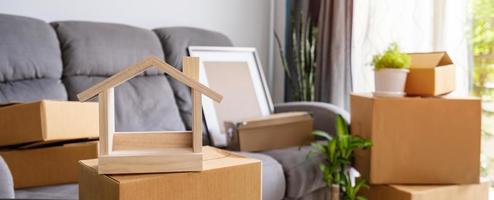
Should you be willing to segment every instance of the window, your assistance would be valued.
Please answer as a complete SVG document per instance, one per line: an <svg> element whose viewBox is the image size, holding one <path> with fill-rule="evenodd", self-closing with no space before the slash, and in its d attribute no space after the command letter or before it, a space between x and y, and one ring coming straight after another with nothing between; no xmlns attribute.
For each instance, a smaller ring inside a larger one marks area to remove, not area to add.
<svg viewBox="0 0 494 200"><path fill-rule="evenodd" d="M473 63L472 89L471 94L481 98L483 102L483 121L482 126L483 142L483 153L482 158L483 164L482 169L483 175L487 175L492 179L494 179L494 0L472 0L472 27L471 32Z"/></svg>

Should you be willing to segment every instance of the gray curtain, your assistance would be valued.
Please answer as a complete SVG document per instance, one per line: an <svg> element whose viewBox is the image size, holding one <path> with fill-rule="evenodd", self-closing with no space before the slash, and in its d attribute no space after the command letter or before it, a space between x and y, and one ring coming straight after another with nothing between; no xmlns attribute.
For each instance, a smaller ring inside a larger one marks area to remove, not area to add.
<svg viewBox="0 0 494 200"><path fill-rule="evenodd" d="M343 108L348 109L349 105L349 95L352 89L351 72L351 44L352 28L353 0L320 0L320 7L318 25L319 33L317 49L317 60L315 76L315 95L316 101L328 102Z"/></svg>

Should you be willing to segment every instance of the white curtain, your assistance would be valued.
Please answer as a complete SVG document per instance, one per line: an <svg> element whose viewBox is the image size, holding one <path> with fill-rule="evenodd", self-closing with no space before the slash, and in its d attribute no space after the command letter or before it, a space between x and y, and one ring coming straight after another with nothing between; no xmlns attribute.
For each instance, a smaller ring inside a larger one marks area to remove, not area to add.
<svg viewBox="0 0 494 200"><path fill-rule="evenodd" d="M403 51L408 52L447 51L457 68L457 88L454 94L463 95L468 94L470 75L470 57L468 40L470 27L469 0L362 0L354 0L354 7L352 49L352 75L354 92L368 92L373 90L374 84L372 67L370 63L373 55L381 52L387 48L390 43L397 42Z"/></svg>

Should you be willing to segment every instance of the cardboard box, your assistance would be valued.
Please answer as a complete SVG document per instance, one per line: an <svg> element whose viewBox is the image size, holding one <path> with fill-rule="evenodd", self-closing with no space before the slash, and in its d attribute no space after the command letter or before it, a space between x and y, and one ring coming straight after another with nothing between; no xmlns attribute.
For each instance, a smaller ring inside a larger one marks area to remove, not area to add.
<svg viewBox="0 0 494 200"><path fill-rule="evenodd" d="M367 190L362 188L362 195L366 196L370 200L488 200L490 182L483 182L480 184L458 185L424 185L420 186L416 185L373 185Z"/></svg>
<svg viewBox="0 0 494 200"><path fill-rule="evenodd" d="M0 107L0 146L42 141L61 140L67 139L86 138L98 137L99 133L99 126L98 103L86 103L63 101L42 100L37 102L13 104Z"/></svg>
<svg viewBox="0 0 494 200"><path fill-rule="evenodd" d="M97 158L97 142L88 142L84 143L77 143L67 144L60 146L41 148L18 150L0 151L0 155L6 162L12 174L14 182L14 186L16 189L21 188L59 184L70 183L76 183L78 180L78 161L80 160Z"/></svg>
<svg viewBox="0 0 494 200"><path fill-rule="evenodd" d="M412 98L396 98L376 97L366 94L353 94L351 98L351 133L366 138L371 138L373 145L370 150L356 151L355 157L356 167L364 176L368 176L370 183L375 184L472 184L479 183L480 171L481 113L481 103L479 99L471 98L422 98L418 97Z"/></svg>
<svg viewBox="0 0 494 200"><path fill-rule="evenodd" d="M228 149L240 151L258 151L276 149L309 144L313 139L312 130L313 132L313 120L311 115L306 112L289 112L285 113L280 113L236 123L230 122L226 122L225 125L227 132Z"/></svg>
<svg viewBox="0 0 494 200"><path fill-rule="evenodd" d="M210 147L203 147L204 161L203 160L204 171L200 172L142 174L138 175L98 175L97 168L97 159L80 161L80 173L79 196L81 200L117 200L145 199L149 200L158 199L188 200L193 199L212 200L221 199L252 200L261 199L261 161L254 159L246 158L233 153Z"/></svg>
<svg viewBox="0 0 494 200"><path fill-rule="evenodd" d="M446 52L432 52L428 53L413 53L409 54L411 57L410 71L407 78L406 87L405 91L407 95L414 96L435 96L449 93L455 90L456 77L455 66Z"/></svg>

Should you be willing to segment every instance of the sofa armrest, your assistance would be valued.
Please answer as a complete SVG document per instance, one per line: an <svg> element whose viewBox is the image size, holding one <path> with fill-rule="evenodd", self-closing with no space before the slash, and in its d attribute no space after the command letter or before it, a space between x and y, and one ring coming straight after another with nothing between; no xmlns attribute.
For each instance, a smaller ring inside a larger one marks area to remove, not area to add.
<svg viewBox="0 0 494 200"><path fill-rule="evenodd" d="M303 111L308 112L312 114L314 118L314 129L319 130L325 131L331 134L335 133L335 124L337 115L341 115L349 125L350 121L350 116L348 112L343 109L336 106L332 104L320 102L289 102L287 103L275 104L275 113L289 112L294 111Z"/></svg>
<svg viewBox="0 0 494 200"><path fill-rule="evenodd" d="M0 198L3 199L13 198L15 197L13 179L11 173L7 165L4 161L2 157L0 157Z"/></svg>

